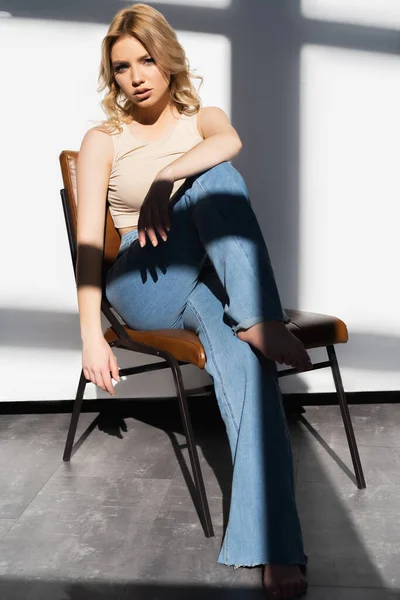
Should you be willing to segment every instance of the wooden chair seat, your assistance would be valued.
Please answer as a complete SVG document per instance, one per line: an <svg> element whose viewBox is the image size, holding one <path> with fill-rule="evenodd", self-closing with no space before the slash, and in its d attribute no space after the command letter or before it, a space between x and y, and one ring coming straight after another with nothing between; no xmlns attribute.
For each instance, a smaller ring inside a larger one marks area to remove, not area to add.
<svg viewBox="0 0 400 600"><path fill-rule="evenodd" d="M133 341L144 344L151 347L168 352L178 361L194 364L201 369L205 369L206 358L204 349L197 335L192 331L181 329L164 329L147 331L135 330L129 328L125 325L124 330ZM119 338L112 328L108 328L103 335L108 343L118 340Z"/></svg>
<svg viewBox="0 0 400 600"><path fill-rule="evenodd" d="M322 347L333 345L340 343L346 343L348 340L348 332L346 324L338 318L330 315L289 309L285 309L287 314L291 321L287 326L294 335L299 338L307 349Z"/></svg>
<svg viewBox="0 0 400 600"><path fill-rule="evenodd" d="M124 330L132 340L170 353L176 360L192 364L201 369L205 369L206 357L204 349L198 337L194 332L182 329L140 330L134 330L124 325ZM328 315L287 309L286 312L292 322L287 325L290 331L299 338L307 349L328 346L334 344L347 342L348 334L346 324L336 317ZM111 327L106 330L104 337L108 343L118 340L118 336Z"/></svg>

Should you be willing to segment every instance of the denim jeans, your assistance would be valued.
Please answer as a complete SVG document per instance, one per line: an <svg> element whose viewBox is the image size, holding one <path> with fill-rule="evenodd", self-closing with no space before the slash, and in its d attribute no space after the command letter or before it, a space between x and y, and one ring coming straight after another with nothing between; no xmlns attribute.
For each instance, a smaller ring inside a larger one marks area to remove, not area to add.
<svg viewBox="0 0 400 600"><path fill-rule="evenodd" d="M220 413L225 423L233 464L233 476L229 519L217 562L236 567L269 564L290 564L307 565L295 499L292 449L278 381L276 365L237 336L237 332L266 319L289 321L282 308L267 248L251 205L245 182L239 172L230 163L224 162L187 180L170 201L171 228L166 242L161 241L154 248L149 240L141 249L136 229L123 234L118 255L106 278L106 295L111 304L130 328L141 330L168 328L184 328L197 332L206 354L206 370L212 377ZM212 263L213 269L204 268L208 259Z"/></svg>

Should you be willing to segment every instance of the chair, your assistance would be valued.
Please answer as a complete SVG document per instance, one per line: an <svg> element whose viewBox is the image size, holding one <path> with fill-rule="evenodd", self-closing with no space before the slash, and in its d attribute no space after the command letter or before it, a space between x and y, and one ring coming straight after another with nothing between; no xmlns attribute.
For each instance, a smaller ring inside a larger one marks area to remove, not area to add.
<svg viewBox="0 0 400 600"><path fill-rule="evenodd" d="M205 351L197 335L193 331L169 329L146 331L137 331L131 329L117 318L103 290L101 309L111 326L105 331L104 336L110 346L159 357L163 362L118 370L121 376L131 375L168 368L172 371L177 394L184 432L186 436L198 503L199 513L206 537L214 536L212 523L190 417L188 409L187 397L198 392L198 388L189 392L184 389L180 366L188 364L196 365L199 369L204 369L206 360ZM354 433L334 347L335 344L348 342L347 328L344 322L333 316L293 310L286 310L292 322L287 326L304 344L306 348L326 347L329 360L314 364L313 369L331 367L346 434L359 490L366 487ZM77 209L76 166L78 151L62 151L59 157L62 173L64 188L60 190L74 271L76 275L77 237ZM75 399L63 457L63 461L70 461L78 422L81 410L85 388L88 381L85 377L82 370ZM105 271L111 266L117 254L120 243L120 237L114 226L109 210L109 206L106 202L106 221L103 259ZM287 369L279 372L279 376L286 376L298 372L294 369ZM214 389L212 385L204 387L201 391Z"/></svg>

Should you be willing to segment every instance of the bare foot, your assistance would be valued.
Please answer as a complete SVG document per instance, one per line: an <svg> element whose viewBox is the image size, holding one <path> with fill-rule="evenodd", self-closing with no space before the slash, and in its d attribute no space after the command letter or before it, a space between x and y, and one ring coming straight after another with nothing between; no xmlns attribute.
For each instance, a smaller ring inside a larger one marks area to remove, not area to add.
<svg viewBox="0 0 400 600"><path fill-rule="evenodd" d="M246 330L239 331L237 335L241 340L249 343L261 351L267 358L275 361L281 364L283 363L293 367L300 371L304 371L312 369L312 364L309 356L301 341L289 331L283 321L271 320L258 323Z"/></svg>
<svg viewBox="0 0 400 600"><path fill-rule="evenodd" d="M274 600L286 600L298 597L306 593L308 586L306 579L297 565L271 565L267 564L262 566L262 583L265 590L267 598Z"/></svg>

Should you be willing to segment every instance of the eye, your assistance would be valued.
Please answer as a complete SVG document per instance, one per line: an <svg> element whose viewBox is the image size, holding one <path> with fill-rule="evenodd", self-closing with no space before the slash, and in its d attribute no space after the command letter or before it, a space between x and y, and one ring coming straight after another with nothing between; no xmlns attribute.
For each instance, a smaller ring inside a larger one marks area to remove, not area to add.
<svg viewBox="0 0 400 600"><path fill-rule="evenodd" d="M152 58L145 59L145 61L147 64L149 60L152 64L153 63L155 62L153 58Z"/></svg>
<svg viewBox="0 0 400 600"><path fill-rule="evenodd" d="M122 65L117 65L114 69L115 73L119 73L121 70L126 68L126 66L121 64Z"/></svg>

